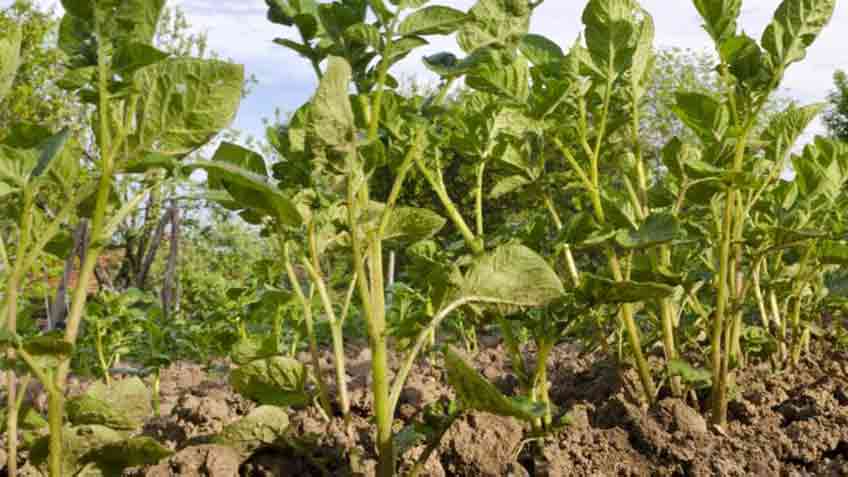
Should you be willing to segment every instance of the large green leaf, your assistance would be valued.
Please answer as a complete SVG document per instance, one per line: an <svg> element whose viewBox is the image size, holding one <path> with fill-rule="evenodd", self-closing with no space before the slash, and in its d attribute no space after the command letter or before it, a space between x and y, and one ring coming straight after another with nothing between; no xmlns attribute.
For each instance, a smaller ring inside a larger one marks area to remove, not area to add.
<svg viewBox="0 0 848 477"><path fill-rule="evenodd" d="M848 265L848 244L841 242L826 242L820 246L818 252L818 258L821 263L825 264Z"/></svg>
<svg viewBox="0 0 848 477"><path fill-rule="evenodd" d="M681 227L679 222L675 216L669 213L651 213L637 231L629 230L620 230L616 236L616 240L619 245L626 249L639 249L646 248L670 242L679 237Z"/></svg>
<svg viewBox="0 0 848 477"><path fill-rule="evenodd" d="M631 89L636 96L634 99L639 100L645 93L647 84L651 79L651 74L655 58L654 49L655 25L652 17L645 12L644 18L638 26L636 46L634 50L630 73Z"/></svg>
<svg viewBox="0 0 848 477"><path fill-rule="evenodd" d="M583 12L582 20L585 26L585 40L589 55L592 61L592 71L606 81L612 82L625 73L631 66L640 36L641 23L640 19L646 19L648 15L635 0L590 0Z"/></svg>
<svg viewBox="0 0 848 477"><path fill-rule="evenodd" d="M460 30L457 39L460 46L466 53L470 53L482 47L489 46L515 46L528 31L530 20L531 8L529 0L479 0L469 11L469 19Z"/></svg>
<svg viewBox="0 0 848 477"><path fill-rule="evenodd" d="M312 131L318 141L333 147L350 144L354 141L355 121L348 93L352 75L351 66L341 57L331 57L325 73L322 78L312 102L311 117Z"/></svg>
<svg viewBox="0 0 848 477"><path fill-rule="evenodd" d="M134 87L141 96L138 104L136 131L128 142L141 154L156 153L178 157L183 157L204 145L230 124L235 117L241 98L244 75L243 66L221 61L181 58L173 58L138 70L133 79Z"/></svg>
<svg viewBox="0 0 848 477"><path fill-rule="evenodd" d="M20 28L15 24L8 30L4 31L0 31L0 62L0 100L2 100L11 89L19 65L20 57L21 35Z"/></svg>
<svg viewBox="0 0 848 477"><path fill-rule="evenodd" d="M450 385L455 389L460 405L466 409L480 411L502 416L513 417L527 421L531 421L544 415L545 407L540 403L533 403L527 400L507 397L503 394L490 382L465 361L459 354L449 346L445 353L445 365Z"/></svg>
<svg viewBox="0 0 848 477"><path fill-rule="evenodd" d="M100 382L96 382L82 395L69 399L66 404L69 421L76 425L101 425L120 430L134 430L139 428L152 413L151 397L150 392L139 378L135 377L115 382L110 385Z"/></svg>
<svg viewBox="0 0 848 477"><path fill-rule="evenodd" d="M301 406L309 402L310 398L305 389L307 375L305 367L299 362L293 359L281 357L275 357L266 359L254 361L246 365L241 366L232 372L230 378L230 383L234 390L247 398L264 405L285 406Z"/></svg>
<svg viewBox="0 0 848 477"><path fill-rule="evenodd" d="M527 101L530 91L529 86L530 75L527 61L523 58L519 58L514 61L505 64L493 63L488 63L480 65L466 77L466 84L473 89L503 97L522 103Z"/></svg>
<svg viewBox="0 0 848 477"><path fill-rule="evenodd" d="M768 53L772 70L776 75L781 75L790 64L805 59L806 51L830 20L835 8L836 0L783 0L775 13L772 21L765 30L761 42L763 47Z"/></svg>
<svg viewBox="0 0 848 477"><path fill-rule="evenodd" d="M460 292L464 296L473 296L502 301L506 304L524 307L533 307L542 306L559 298L564 291L563 285L556 273L540 255L523 245L517 244L505 244L476 259L464 276Z"/></svg>
<svg viewBox="0 0 848 477"><path fill-rule="evenodd" d="M715 43L716 45L720 45L726 40L736 35L738 18L741 12L742 4L742 0L692 0L695 6L704 21L703 26Z"/></svg>
<svg viewBox="0 0 848 477"><path fill-rule="evenodd" d="M450 7L438 5L423 8L414 12L405 18L398 28L398 34L403 35L446 35L454 32L466 21L467 17L465 13Z"/></svg>

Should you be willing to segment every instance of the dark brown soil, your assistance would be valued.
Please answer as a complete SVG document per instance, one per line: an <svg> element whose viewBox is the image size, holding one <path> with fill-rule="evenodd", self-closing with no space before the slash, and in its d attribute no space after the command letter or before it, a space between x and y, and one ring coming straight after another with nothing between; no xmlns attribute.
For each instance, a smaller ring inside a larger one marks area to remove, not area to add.
<svg viewBox="0 0 848 477"><path fill-rule="evenodd" d="M650 409L639 402L633 372L619 372L615 363L580 351L576 346L562 345L554 350L548 364L551 398L568 424L549 436L532 436L528 427L515 419L480 413L467 413L451 425L419 475L432 477L617 476L848 476L848 377L845 372L847 354L825 349L816 351L795 370L776 373L766 364L753 364L736 377L736 392L730 404L730 422L724 430L709 426L700 412L707 402L664 398ZM370 355L366 349L349 352L349 374L353 417L349 434L340 418L327 419L315 406L290 412L291 447L284 449L261 449L246 459L230 449L209 444L210 437L249 412L255 406L230 390L224 373L207 373L200 366L182 363L171 367L162 374L162 417L149 419L142 432L177 450L177 454L155 466L134 471L131 475L153 477L180 476L373 476L375 467L369 393ZM397 411L396 430L421 419L424 406L454 397L438 365L422 358L413 370ZM487 346L472 359L478 369L505 392L513 392L515 385L505 351L496 340L486 339ZM406 472L426 448L419 444L401 458L401 470ZM328 356L324 368L326 383L332 382Z"/></svg>

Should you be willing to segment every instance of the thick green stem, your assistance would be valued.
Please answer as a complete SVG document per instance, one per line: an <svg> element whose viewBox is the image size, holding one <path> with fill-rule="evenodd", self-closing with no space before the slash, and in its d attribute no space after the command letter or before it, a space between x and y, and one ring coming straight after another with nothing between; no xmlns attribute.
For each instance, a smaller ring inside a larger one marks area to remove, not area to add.
<svg viewBox="0 0 848 477"><path fill-rule="evenodd" d="M48 393L48 413L49 435L49 447L50 451L48 459L48 467L50 477L63 477L62 455L61 451L62 447L63 419L64 397L62 391L58 390L53 390ZM59 452L54 451L59 450Z"/></svg>
<svg viewBox="0 0 848 477"><path fill-rule="evenodd" d="M726 394L725 390L726 378L722 368L722 338L724 331L724 324L729 295L728 284L729 278L732 220L734 214L735 190L727 189L721 236L717 303L716 311L713 321L713 326L711 340L711 367L713 374L712 403L712 423L718 425L724 425L726 421Z"/></svg>
<svg viewBox="0 0 848 477"><path fill-rule="evenodd" d="M382 243L373 232L369 238L369 265L371 274L372 314L372 329L374 338L372 342L372 372L374 404L374 410L377 422L377 443L380 454L378 474L382 477L394 474L395 456L392 436L393 410L389 396L388 357L385 315L385 302L382 253Z"/></svg>
<svg viewBox="0 0 848 477"><path fill-rule="evenodd" d="M106 360L102 342L103 332L99 319L95 325L96 338L95 343L96 351L104 380L104 381L108 387L111 383L111 379L109 371L109 365Z"/></svg>
<svg viewBox="0 0 848 477"><path fill-rule="evenodd" d="M33 215L32 211L33 203L33 196L29 188L25 188L22 215L20 219L20 233L15 267L8 281L6 295L6 330L13 335L17 333L17 314L18 296L20 285L27 271L24 258L27 253L32 233ZM7 354L9 369L7 373L7 395L8 399L7 412L7 430L8 434L7 445L8 457L7 472L10 477L16 477L17 473L18 421L18 413L14 412L17 396L17 376L14 370L16 357L15 351L10 349Z"/></svg>

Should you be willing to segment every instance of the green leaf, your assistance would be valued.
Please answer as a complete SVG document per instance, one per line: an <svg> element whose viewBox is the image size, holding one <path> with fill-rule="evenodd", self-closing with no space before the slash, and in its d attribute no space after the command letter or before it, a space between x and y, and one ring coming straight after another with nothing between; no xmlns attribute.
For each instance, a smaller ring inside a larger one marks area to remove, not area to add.
<svg viewBox="0 0 848 477"><path fill-rule="evenodd" d="M126 439L121 432L100 425L66 426L61 429L62 448L61 465L61 475L70 476L89 475L93 476L104 475L100 466L90 460L97 451L109 445L118 444ZM46 475L49 452L49 436L45 435L37 440L33 446L30 455L32 463ZM113 472L105 475L121 475L120 471ZM82 473L83 468L87 469L87 473Z"/></svg>
<svg viewBox="0 0 848 477"><path fill-rule="evenodd" d="M463 278L460 292L462 296L474 296L494 299L503 301L509 309L515 306L524 307L536 307L545 305L559 298L564 293L564 287L558 276L546 261L540 255L523 245L517 244L506 244L498 247L475 260Z"/></svg>
<svg viewBox="0 0 848 477"><path fill-rule="evenodd" d="M143 174L151 170L158 169L162 169L172 173L177 168L179 164L173 157L156 153L150 153L137 160L130 161L124 164L120 165L121 172L131 174Z"/></svg>
<svg viewBox="0 0 848 477"><path fill-rule="evenodd" d="M668 369L671 376L678 376L688 385L700 389L711 387L712 379L712 374L709 370L701 368L696 368L684 360L680 359L673 359L668 362Z"/></svg>
<svg viewBox="0 0 848 477"><path fill-rule="evenodd" d="M116 72L127 75L132 73L141 68L152 65L168 58L169 54L145 43L131 43L124 46L117 51L113 60L113 67Z"/></svg>
<svg viewBox="0 0 848 477"><path fill-rule="evenodd" d="M0 31L1 36L0 39L0 100L3 100L10 90L13 84L19 64L20 59L21 33L20 27L15 23L6 31Z"/></svg>
<svg viewBox="0 0 848 477"><path fill-rule="evenodd" d="M489 198L496 199L502 196L516 191L531 183L531 181L522 175L512 175L498 181L489 194Z"/></svg>
<svg viewBox="0 0 848 477"><path fill-rule="evenodd" d="M87 456L86 460L95 461L106 471L118 471L127 468L153 465L175 453L149 436L137 436L119 442L109 443Z"/></svg>
<svg viewBox="0 0 848 477"><path fill-rule="evenodd" d="M526 59L519 58L509 64L485 63L476 67L466 78L466 84L473 89L503 97L520 102L526 102L530 92L530 75Z"/></svg>
<svg viewBox="0 0 848 477"><path fill-rule="evenodd" d="M207 143L234 120L240 102L244 78L243 66L221 61L184 58L174 58L165 60L137 71L133 79L133 86L140 94L136 118L137 126L133 136L127 141L136 147L139 153L156 153L182 158Z"/></svg>
<svg viewBox="0 0 848 477"><path fill-rule="evenodd" d="M773 116L764 131L761 138L766 144L767 157L776 163L782 165L798 140L816 117L822 112L826 105L822 103L817 103L806 106L798 106L791 104L783 111Z"/></svg>
<svg viewBox="0 0 848 477"><path fill-rule="evenodd" d="M62 131L47 139L41 148L41 152L39 160L30 175L33 179L42 176L48 169L52 163L62 152L71 135L70 129L64 128Z"/></svg>
<svg viewBox="0 0 848 477"><path fill-rule="evenodd" d="M464 12L445 6L437 5L435 6L429 6L418 10L409 15L403 20L398 28L398 34L403 36L412 35L446 35L454 32L465 22L467 18Z"/></svg>
<svg viewBox="0 0 848 477"><path fill-rule="evenodd" d="M223 143L213 161L196 161L186 166L186 170L202 169L206 170L214 181L220 181L229 194L245 209L259 210L271 215L283 224L291 226L299 226L302 222L302 217L294 203L277 188L270 184L267 178L239 165L238 156L250 156L256 153L228 143Z"/></svg>
<svg viewBox="0 0 848 477"><path fill-rule="evenodd" d="M848 244L841 242L832 242L828 241L820 246L817 254L819 261L823 264L844 265L848 265Z"/></svg>
<svg viewBox="0 0 848 477"><path fill-rule="evenodd" d="M234 390L247 398L264 405L285 406L302 406L309 402L310 398L305 389L307 375L305 367L299 362L291 358L279 357L275 357L267 359L254 361L236 369L230 374L230 383Z"/></svg>
<svg viewBox="0 0 848 477"><path fill-rule="evenodd" d="M679 222L675 216L669 213L665 212L663 213L653 213L646 218L644 222L637 231L629 230L621 230L617 233L616 238L617 243L622 247L626 249L642 249L670 242L679 237L681 227Z"/></svg>
<svg viewBox="0 0 848 477"><path fill-rule="evenodd" d="M724 105L709 95L696 92L677 92L676 97L676 103L672 110L683 123L687 126L706 144L710 144L720 141L730 122L730 113Z"/></svg>
<svg viewBox="0 0 848 477"><path fill-rule="evenodd" d="M318 140L331 147L338 147L351 144L354 140L355 121L349 97L348 90L352 75L351 68L347 61L339 57L330 57L326 72L322 78L312 102L313 106L311 110L311 129L314 135Z"/></svg>
<svg viewBox="0 0 848 477"><path fill-rule="evenodd" d="M623 281L615 281L587 273L584 278L583 290L589 299L596 303L615 304L647 301L665 298L674 294L674 287L662 283Z"/></svg>
<svg viewBox="0 0 848 477"><path fill-rule="evenodd" d="M555 63L559 62L565 59L565 55L562 49L553 41L541 35L535 34L527 34L522 36L519 47L521 52L533 65L537 66Z"/></svg>
<svg viewBox="0 0 848 477"><path fill-rule="evenodd" d="M759 45L751 38L743 34L729 38L721 44L720 55L729 66L730 73L743 84L750 86L756 89L768 85L770 79L766 73L763 61L763 53Z"/></svg>
<svg viewBox="0 0 848 477"><path fill-rule="evenodd" d="M735 36L737 29L737 23L742 7L742 0L692 0L695 6L704 21L703 27L714 41L716 45L719 45L729 38Z"/></svg>
<svg viewBox="0 0 848 477"><path fill-rule="evenodd" d="M445 367L447 371L449 384L455 389L460 405L466 409L480 411L502 416L513 417L527 421L531 421L544 415L545 407L540 403L532 403L528 401L505 396L490 382L465 361L459 354L449 346L445 352Z"/></svg>
<svg viewBox="0 0 848 477"><path fill-rule="evenodd" d="M639 19L647 18L648 14L633 0L590 0L583 12L582 20L585 26L585 39L588 52L593 64L592 70L607 82L612 82L622 75L631 67L638 42L640 26Z"/></svg>
<svg viewBox="0 0 848 477"><path fill-rule="evenodd" d="M446 223L446 219L434 212L427 209L410 207L396 207L390 215L388 224L384 232L383 240L390 240L407 244L430 238L440 231Z"/></svg>
<svg viewBox="0 0 848 477"><path fill-rule="evenodd" d="M248 415L233 423L228 425L213 439L213 443L226 445L235 449L246 458L259 448L277 445L284 445L283 441L289 428L289 420L287 412L281 407L264 405L252 410Z"/></svg>
<svg viewBox="0 0 848 477"><path fill-rule="evenodd" d="M469 53L486 46L510 47L516 45L527 32L529 28L531 10L529 0L479 0L468 13L469 18L459 31L457 41L464 52Z"/></svg>
<svg viewBox="0 0 848 477"><path fill-rule="evenodd" d="M775 75L782 76L786 68L791 64L805 58L807 49L830 21L835 8L836 0L783 0L774 15L772 22L766 27L761 40L764 49L768 52L771 68Z"/></svg>
<svg viewBox="0 0 848 477"><path fill-rule="evenodd" d="M630 73L631 84L631 88L634 93L637 100L645 94L647 88L645 86L647 82L651 80L651 73L655 59L654 50L655 26L652 16L646 14L644 18L638 26L636 45L633 55Z"/></svg>
<svg viewBox="0 0 848 477"><path fill-rule="evenodd" d="M65 403L69 421L75 425L100 425L119 430L135 430L141 427L144 422L152 413L151 397L150 392L138 376L114 382L110 386L98 381L92 384L84 394L70 399Z"/></svg>

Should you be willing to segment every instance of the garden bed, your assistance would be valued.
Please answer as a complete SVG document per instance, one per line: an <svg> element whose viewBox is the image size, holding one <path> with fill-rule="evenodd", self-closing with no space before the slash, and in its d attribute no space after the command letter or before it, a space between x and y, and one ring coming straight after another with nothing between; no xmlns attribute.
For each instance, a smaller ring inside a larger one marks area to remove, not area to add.
<svg viewBox="0 0 848 477"><path fill-rule="evenodd" d="M552 399L567 424L552 434L534 439L528 427L516 419L471 411L452 424L419 476L676 476L848 476L848 354L824 347L815 350L794 370L775 374L767 364L754 364L737 376L737 392L731 401L729 424L724 430L708 426L700 411L682 400L665 398L649 409L639 404L635 373L618 373L616 364L580 350L566 343L555 348L548 362ZM178 452L155 466L128 470L123 475L154 477L177 476L254 476L373 475L376 462L373 447L368 377L370 368L367 349L349 349L352 417L349 435L341 418L326 419L316 406L290 411L286 442L257 450L247 456L211 441L226 427L247 415L256 406L233 391L221 370L208 372L197 364L179 363L162 372L162 417L148 419L141 432ZM453 397L441 367L420 359L403 393L396 421L396 432L417 419L426 405ZM516 385L502 345L495 338L485 338L473 361L478 370L510 395ZM401 460L404 470L425 450L422 444L407 451ZM23 475L40 475L30 466L26 466ZM326 354L323 365L328 373L330 356Z"/></svg>

